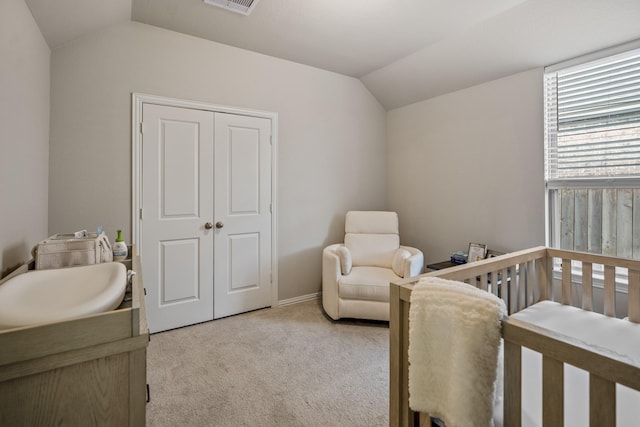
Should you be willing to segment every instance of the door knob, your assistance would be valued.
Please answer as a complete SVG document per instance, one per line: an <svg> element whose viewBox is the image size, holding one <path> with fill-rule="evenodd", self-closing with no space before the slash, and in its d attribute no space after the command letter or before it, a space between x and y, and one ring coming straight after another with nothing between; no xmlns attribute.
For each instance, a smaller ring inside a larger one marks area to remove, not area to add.
<svg viewBox="0 0 640 427"><path fill-rule="evenodd" d="M217 221L215 225L217 229L223 228L224 224L220 221Z"/></svg>
<svg viewBox="0 0 640 427"><path fill-rule="evenodd" d="M212 229L213 228L213 224L211 222L207 222L206 224L205 222L204 228L208 230Z"/></svg>

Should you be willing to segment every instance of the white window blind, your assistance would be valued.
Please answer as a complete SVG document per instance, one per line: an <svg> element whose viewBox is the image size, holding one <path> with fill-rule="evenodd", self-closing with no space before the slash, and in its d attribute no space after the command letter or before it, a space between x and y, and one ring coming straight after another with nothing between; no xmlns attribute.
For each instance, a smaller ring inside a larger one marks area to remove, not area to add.
<svg viewBox="0 0 640 427"><path fill-rule="evenodd" d="M633 47L624 53L621 49L606 57L596 53L597 58L571 60L571 65L555 65L545 69L544 80L545 160L548 244L553 247L629 258L640 259L640 50L635 42Z"/></svg>
<svg viewBox="0 0 640 427"><path fill-rule="evenodd" d="M547 181L580 178L640 176L640 48L629 52L565 69L545 73L545 173Z"/></svg>

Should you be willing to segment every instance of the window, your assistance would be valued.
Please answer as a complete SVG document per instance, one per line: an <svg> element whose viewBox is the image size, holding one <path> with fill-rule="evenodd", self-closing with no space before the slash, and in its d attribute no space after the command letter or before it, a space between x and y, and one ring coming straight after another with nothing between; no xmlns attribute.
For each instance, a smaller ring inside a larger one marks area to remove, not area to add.
<svg viewBox="0 0 640 427"><path fill-rule="evenodd" d="M630 258L640 259L640 48L591 61L548 67L544 75L545 127L545 173L548 213L547 224L549 245L558 248Z"/></svg>

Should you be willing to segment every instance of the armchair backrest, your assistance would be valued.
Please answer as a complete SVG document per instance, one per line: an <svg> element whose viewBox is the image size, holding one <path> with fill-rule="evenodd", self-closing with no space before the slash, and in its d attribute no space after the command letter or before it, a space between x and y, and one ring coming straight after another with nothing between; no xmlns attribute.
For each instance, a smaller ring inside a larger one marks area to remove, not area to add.
<svg viewBox="0 0 640 427"><path fill-rule="evenodd" d="M399 230L397 213L393 212L373 211L350 211L346 213L345 230L345 245L351 253L353 266L374 266L391 268L394 254L399 247Z"/></svg>

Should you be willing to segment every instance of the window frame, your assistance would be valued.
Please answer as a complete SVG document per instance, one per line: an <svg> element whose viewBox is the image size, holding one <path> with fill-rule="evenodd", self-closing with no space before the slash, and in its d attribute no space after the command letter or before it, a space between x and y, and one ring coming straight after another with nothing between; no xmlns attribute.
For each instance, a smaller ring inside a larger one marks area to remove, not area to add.
<svg viewBox="0 0 640 427"><path fill-rule="evenodd" d="M560 247L560 220L558 196L553 195L560 189L640 189L640 176L605 176L572 178L549 178L548 173L548 142L549 138L557 138L557 128L548 129L549 115L557 115L557 104L549 105L546 92L548 87L548 74L557 72L631 51L640 48L640 39L632 42L599 51L545 67L543 71L544 135L544 173L545 195L545 244L550 247ZM627 293L627 273L616 272L616 287L618 291ZM572 277L576 279L581 276L580 266L572 266ZM596 287L602 287L602 282L596 278L592 284ZM554 265L554 278L561 265ZM598 266L594 265L594 274Z"/></svg>

